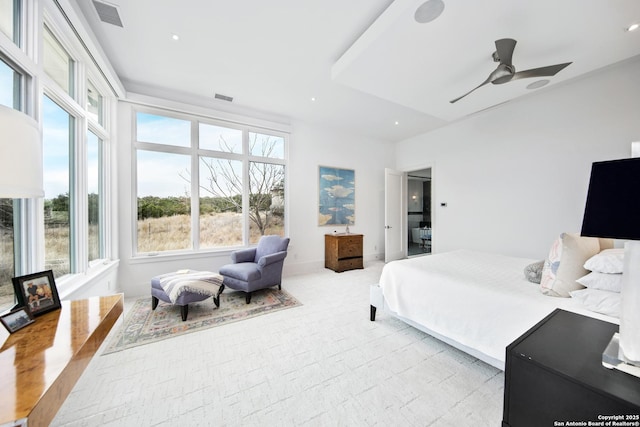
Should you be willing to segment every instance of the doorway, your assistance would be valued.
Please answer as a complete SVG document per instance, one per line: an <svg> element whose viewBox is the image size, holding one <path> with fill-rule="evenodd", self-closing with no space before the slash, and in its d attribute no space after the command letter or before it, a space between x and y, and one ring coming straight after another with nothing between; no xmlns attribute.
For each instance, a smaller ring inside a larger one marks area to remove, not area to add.
<svg viewBox="0 0 640 427"><path fill-rule="evenodd" d="M431 167L419 170L413 171L407 173L407 229L408 235L407 256L414 256L430 254L432 250L432 172Z"/></svg>

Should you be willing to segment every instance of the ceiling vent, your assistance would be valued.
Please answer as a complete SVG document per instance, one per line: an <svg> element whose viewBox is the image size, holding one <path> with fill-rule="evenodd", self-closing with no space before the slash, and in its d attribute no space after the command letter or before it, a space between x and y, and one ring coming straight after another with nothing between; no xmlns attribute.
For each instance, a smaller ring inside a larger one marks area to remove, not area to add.
<svg viewBox="0 0 640 427"><path fill-rule="evenodd" d="M111 24L116 26L123 27L117 7L113 5L99 1L93 0L93 3L96 10L101 21L105 23Z"/></svg>
<svg viewBox="0 0 640 427"><path fill-rule="evenodd" d="M233 97L228 96L216 93L215 95L215 99L217 99L225 101L232 102L233 101Z"/></svg>

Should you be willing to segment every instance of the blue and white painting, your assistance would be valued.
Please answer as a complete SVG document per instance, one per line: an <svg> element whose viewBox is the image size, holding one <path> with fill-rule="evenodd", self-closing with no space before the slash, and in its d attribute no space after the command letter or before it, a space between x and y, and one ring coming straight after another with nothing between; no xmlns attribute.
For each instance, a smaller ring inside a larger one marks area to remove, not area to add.
<svg viewBox="0 0 640 427"><path fill-rule="evenodd" d="M351 225L355 223L355 170L319 166L319 225Z"/></svg>

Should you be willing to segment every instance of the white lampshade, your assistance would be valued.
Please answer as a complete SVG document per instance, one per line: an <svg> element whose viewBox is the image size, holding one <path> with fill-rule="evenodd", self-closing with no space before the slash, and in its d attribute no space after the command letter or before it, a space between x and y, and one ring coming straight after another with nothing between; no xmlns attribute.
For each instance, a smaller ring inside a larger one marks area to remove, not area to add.
<svg viewBox="0 0 640 427"><path fill-rule="evenodd" d="M34 119L21 112L0 104L0 198L32 198L44 196L43 181L43 167L41 135L38 124Z"/></svg>

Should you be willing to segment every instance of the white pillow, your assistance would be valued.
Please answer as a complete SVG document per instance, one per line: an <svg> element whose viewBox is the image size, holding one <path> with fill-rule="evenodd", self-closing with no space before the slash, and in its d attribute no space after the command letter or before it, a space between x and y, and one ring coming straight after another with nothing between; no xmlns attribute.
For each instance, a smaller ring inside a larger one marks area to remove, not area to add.
<svg viewBox="0 0 640 427"><path fill-rule="evenodd" d="M618 318L620 313L620 302L621 298L619 293L612 292L598 289L591 289L587 288L570 292L571 297L581 302L588 310L596 312Z"/></svg>
<svg viewBox="0 0 640 427"><path fill-rule="evenodd" d="M623 272L624 253L624 249L620 248L615 249L610 249L604 250L587 260L584 266L585 269L601 273L607 273L614 274Z"/></svg>
<svg viewBox="0 0 640 427"><path fill-rule="evenodd" d="M612 274L593 272L578 279L577 282L588 288L605 290L613 292L621 292L622 286L622 274Z"/></svg>

